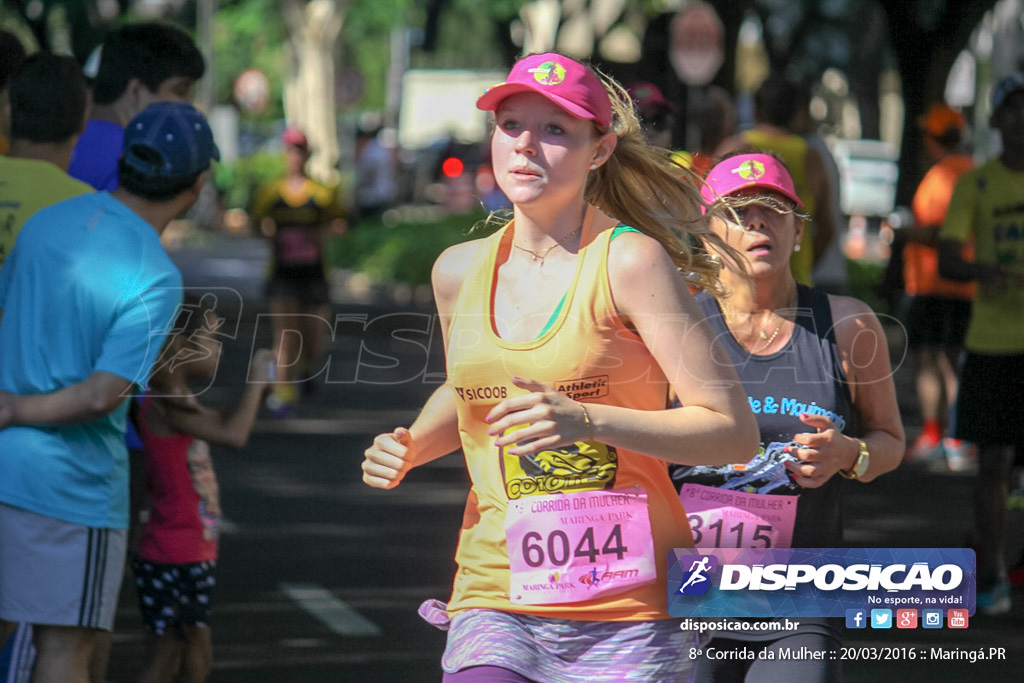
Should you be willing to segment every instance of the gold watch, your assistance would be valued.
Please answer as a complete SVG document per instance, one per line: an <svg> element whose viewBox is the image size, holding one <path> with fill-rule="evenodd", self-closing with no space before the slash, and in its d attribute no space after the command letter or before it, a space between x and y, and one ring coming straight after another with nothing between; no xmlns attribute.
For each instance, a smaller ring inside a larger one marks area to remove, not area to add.
<svg viewBox="0 0 1024 683"><path fill-rule="evenodd" d="M839 474L847 479L858 480L866 473L869 467L870 459L870 454L865 442L858 438L859 452L856 460L851 468L847 470L838 470Z"/></svg>

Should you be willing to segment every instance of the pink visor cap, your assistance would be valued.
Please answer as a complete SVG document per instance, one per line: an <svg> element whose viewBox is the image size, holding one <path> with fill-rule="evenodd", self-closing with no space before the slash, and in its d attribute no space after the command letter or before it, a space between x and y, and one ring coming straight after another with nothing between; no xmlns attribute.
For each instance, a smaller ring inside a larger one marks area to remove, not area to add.
<svg viewBox="0 0 1024 683"><path fill-rule="evenodd" d="M710 205L739 190L749 188L764 188L775 191L792 200L799 206L804 206L795 190L792 178L783 164L773 156L762 154L744 154L727 158L711 169L704 180L701 190L702 197L706 203Z"/></svg>
<svg viewBox="0 0 1024 683"><path fill-rule="evenodd" d="M504 99L517 93L534 92L542 95L575 117L594 121L603 129L607 129L611 122L612 113L610 100L604 86L593 72L581 63L556 53L545 53L526 56L514 65L506 80L489 88L477 100L477 108L484 111L495 111Z"/></svg>

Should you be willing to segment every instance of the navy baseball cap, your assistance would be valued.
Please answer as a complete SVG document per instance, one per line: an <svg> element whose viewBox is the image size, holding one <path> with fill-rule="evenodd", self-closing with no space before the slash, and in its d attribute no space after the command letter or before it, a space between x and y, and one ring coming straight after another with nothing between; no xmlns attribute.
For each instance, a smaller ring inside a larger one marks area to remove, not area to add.
<svg viewBox="0 0 1024 683"><path fill-rule="evenodd" d="M1012 93L1018 90L1024 90L1024 73L1018 72L1007 76L1000 80L993 90L992 97L992 111L994 112L999 109L1007 97Z"/></svg>
<svg viewBox="0 0 1024 683"><path fill-rule="evenodd" d="M188 104L176 102L159 102L150 105L131 120L124 131L123 159L125 164L147 177L160 178L179 178L207 169L212 160L220 161L220 152L214 141L212 132L206 119L200 111Z"/></svg>

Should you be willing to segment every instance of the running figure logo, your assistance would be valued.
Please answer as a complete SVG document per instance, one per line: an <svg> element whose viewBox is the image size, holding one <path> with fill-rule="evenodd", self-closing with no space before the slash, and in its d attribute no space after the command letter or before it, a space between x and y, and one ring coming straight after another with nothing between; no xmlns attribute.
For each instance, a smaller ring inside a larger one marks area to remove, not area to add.
<svg viewBox="0 0 1024 683"><path fill-rule="evenodd" d="M529 70L533 75L536 82L542 85L555 86L563 82L565 78L566 72L565 68L559 63L552 61L548 61L535 68Z"/></svg>
<svg viewBox="0 0 1024 683"><path fill-rule="evenodd" d="M753 182L757 180L764 175L766 170L764 164L755 160L747 160L731 172L738 175L742 179Z"/></svg>
<svg viewBox="0 0 1024 683"><path fill-rule="evenodd" d="M691 555L680 558L679 563L681 567L688 567L684 580L678 591L682 595L698 595L706 593L711 584L709 576L717 570L717 558L709 555Z"/></svg>

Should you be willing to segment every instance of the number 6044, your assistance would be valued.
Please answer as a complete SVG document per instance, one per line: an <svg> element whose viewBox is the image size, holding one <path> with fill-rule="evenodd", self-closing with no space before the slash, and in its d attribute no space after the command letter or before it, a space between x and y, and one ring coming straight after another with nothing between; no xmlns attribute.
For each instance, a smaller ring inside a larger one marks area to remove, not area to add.
<svg viewBox="0 0 1024 683"><path fill-rule="evenodd" d="M585 558L588 563L595 563L601 555L613 555L621 561L628 552L628 547L623 544L621 526L616 523L599 547L595 537L595 529L589 526L574 544L569 534L559 529L549 532L546 537L539 532L531 531L525 534L522 541L522 554L525 562L529 567L554 566L565 566L574 558Z"/></svg>

